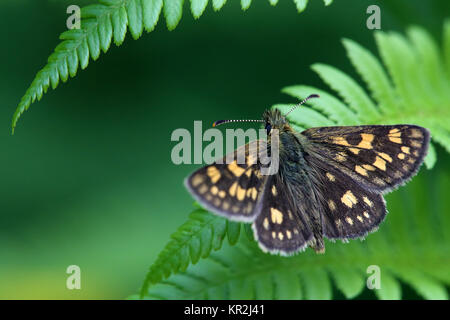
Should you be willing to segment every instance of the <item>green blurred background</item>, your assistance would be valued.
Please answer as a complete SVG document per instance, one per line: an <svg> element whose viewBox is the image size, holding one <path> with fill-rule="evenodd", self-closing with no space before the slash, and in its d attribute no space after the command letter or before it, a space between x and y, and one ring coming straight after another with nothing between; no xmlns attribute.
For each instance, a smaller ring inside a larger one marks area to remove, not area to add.
<svg viewBox="0 0 450 320"><path fill-rule="evenodd" d="M183 18L175 31L169 32L161 19L155 31L134 42L129 35L121 47L113 47L73 79L45 95L42 101L33 105L20 121L14 136L10 135L10 121L16 106L35 75L59 41L57 36L66 29L66 9L69 4L85 5L96 1L55 1L17 0L0 2L0 58L0 145L0 299L52 298L89 299L124 298L138 291L147 269L177 227L184 222L192 207L192 200L182 185L183 178L197 166L174 166L170 160L171 132L177 128L193 129L193 120L201 120L208 124L218 119L259 117L263 110L275 103L290 103L295 101L279 92L282 87L295 84L307 84L327 89L309 67L313 62L326 62L355 76L340 41L344 37L350 38L375 51L372 31L366 28L366 7L375 3L381 7L382 29L402 31L410 24L423 25L440 43L442 22L450 11L448 0L424 1L383 1L337 0L327 8L318 0L311 1L304 13L298 15L292 1L283 0L274 8L266 1L254 0L249 10L242 12L239 1L231 0L217 14L209 4L204 15L198 20L194 20L185 1ZM66 290L66 267L72 264L80 265L82 275L82 290ZM423 168L420 174L425 181L450 169L450 158L438 146L438 164L430 173ZM389 207L402 208L408 186L387 197ZM408 214L392 210L390 214Z"/></svg>

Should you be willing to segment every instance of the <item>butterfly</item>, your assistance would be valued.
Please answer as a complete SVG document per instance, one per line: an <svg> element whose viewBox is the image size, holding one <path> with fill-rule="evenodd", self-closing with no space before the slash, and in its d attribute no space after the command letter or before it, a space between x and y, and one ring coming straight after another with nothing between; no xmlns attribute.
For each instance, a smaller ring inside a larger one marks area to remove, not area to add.
<svg viewBox="0 0 450 320"><path fill-rule="evenodd" d="M225 157L192 173L185 181L186 187L197 201L209 211L232 220L251 223L255 238L262 250L273 254L290 255L310 247L318 253L325 252L324 238L347 241L356 238L364 238L368 233L375 232L386 216L386 207L383 195L406 182L417 173L427 153L430 137L429 131L422 127L408 124L317 127L298 132L292 128L284 115L277 109L264 111L262 119L253 121L263 122L267 133L267 140L255 140L235 150L233 154ZM270 154L273 133L277 131L278 151L278 171L273 174L262 174L266 166L254 154L263 151ZM292 108L288 113L309 99L319 95L312 95ZM216 125L237 120L219 120ZM236 160L240 155L245 160L240 163Z"/></svg>

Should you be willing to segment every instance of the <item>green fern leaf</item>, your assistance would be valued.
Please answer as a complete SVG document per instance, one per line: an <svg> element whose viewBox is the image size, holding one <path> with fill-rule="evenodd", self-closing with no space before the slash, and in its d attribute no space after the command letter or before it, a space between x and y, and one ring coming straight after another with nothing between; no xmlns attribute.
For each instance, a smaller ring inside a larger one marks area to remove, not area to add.
<svg viewBox="0 0 450 320"><path fill-rule="evenodd" d="M398 102L393 88L381 64L375 56L370 53L369 51L350 39L344 39L343 42L347 52L348 56L358 73L363 79L370 90L375 100L378 101L380 109L385 113L388 114L395 111L398 106Z"/></svg>
<svg viewBox="0 0 450 320"><path fill-rule="evenodd" d="M208 4L208 0L191 0L191 11L195 19L198 19L203 13L206 8L207 4Z"/></svg>
<svg viewBox="0 0 450 320"><path fill-rule="evenodd" d="M60 81L66 82L68 78L76 75L79 65L83 70L88 66L89 58L95 60L99 58L101 51L108 52L112 39L118 47L124 42L128 28L133 39L137 39L141 36L144 29L148 32L153 31L158 21L161 12L163 9L167 26L169 30L175 29L181 19L184 0L99 0L99 4L89 5L81 9L81 29L63 32L60 37L61 42L55 49L48 59L48 63L37 74L29 87L20 101L13 116L11 128L13 133L20 117L29 107L33 103L40 100L50 85L55 90ZM199 18L203 13L209 0L191 0L191 10L195 19ZM220 10L227 0L212 0L214 10ZM251 4L251 0L241 0L242 10L248 9ZM270 0L271 5L275 5L278 1Z"/></svg>
<svg viewBox="0 0 450 320"><path fill-rule="evenodd" d="M166 19L167 27L170 30L174 30L178 24L181 19L182 15L182 9L184 0L164 0L164 4L163 9L164 11L164 15Z"/></svg>
<svg viewBox="0 0 450 320"><path fill-rule="evenodd" d="M443 55L444 61L446 68L447 78L449 78L450 80L450 19L449 19L444 23L443 42Z"/></svg>
<svg viewBox="0 0 450 320"><path fill-rule="evenodd" d="M340 94L344 100L358 115L361 118L366 115L370 116L372 118L378 117L379 114L374 104L361 87L350 77L334 67L322 64L313 64L312 69L319 74L323 81Z"/></svg>
<svg viewBox="0 0 450 320"><path fill-rule="evenodd" d="M242 10L246 10L250 7L251 3L251 0L241 0L241 6Z"/></svg>
<svg viewBox="0 0 450 320"><path fill-rule="evenodd" d="M214 216L200 209L190 213L189 220L178 229L171 237L171 241L166 245L149 271L143 286L142 292L146 292L149 285L157 283L163 279L168 277L173 273L186 270L188 264L196 264L200 259L209 256L210 252L218 250L222 247L223 240L227 237L230 244L232 245L236 243L240 234L240 224L228 221L225 219Z"/></svg>
<svg viewBox="0 0 450 320"><path fill-rule="evenodd" d="M307 5L308 1L309 0L294 0L294 2L296 6L297 10L299 13L304 11Z"/></svg>
<svg viewBox="0 0 450 320"><path fill-rule="evenodd" d="M223 7L227 0L213 0L213 7L215 11L218 11Z"/></svg>

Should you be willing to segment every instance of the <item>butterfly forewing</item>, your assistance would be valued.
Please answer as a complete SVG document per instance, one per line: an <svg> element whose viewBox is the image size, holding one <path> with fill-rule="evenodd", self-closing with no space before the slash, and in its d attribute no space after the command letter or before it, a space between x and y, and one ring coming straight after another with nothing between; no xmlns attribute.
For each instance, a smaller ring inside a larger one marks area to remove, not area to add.
<svg viewBox="0 0 450 320"><path fill-rule="evenodd" d="M198 170L188 177L186 181L186 185L191 192L200 203L210 210L218 214L229 218L233 220L250 222L254 220L255 215L258 213L257 204L263 189L267 176L262 175L260 171L261 165L258 158L258 151L266 147L266 141L256 140L239 148L234 152L231 158L229 154L219 161Z"/></svg>
<svg viewBox="0 0 450 320"><path fill-rule="evenodd" d="M302 135L307 137L309 143L306 144L310 157L332 166L345 174L363 186L371 190L381 192L388 191L400 184L404 183L416 173L422 163L427 151L429 140L429 132L424 128L412 125L405 125L383 126L376 125L372 126L328 127L313 128L303 131Z"/></svg>

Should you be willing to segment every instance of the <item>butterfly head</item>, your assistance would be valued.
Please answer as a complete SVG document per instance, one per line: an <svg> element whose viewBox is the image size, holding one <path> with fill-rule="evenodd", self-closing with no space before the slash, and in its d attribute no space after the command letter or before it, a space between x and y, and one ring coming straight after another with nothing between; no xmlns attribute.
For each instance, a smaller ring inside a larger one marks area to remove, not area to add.
<svg viewBox="0 0 450 320"><path fill-rule="evenodd" d="M213 127L226 123L233 122L260 122L264 123L267 133L269 136L273 129L277 129L281 132L286 131L293 131L289 125L288 121L286 120L286 116L296 108L304 103L310 99L320 97L316 94L312 94L302 101L293 107L284 115L281 114L280 110L276 109L270 110L266 110L263 114L263 119L253 120L219 120L213 123Z"/></svg>
<svg viewBox="0 0 450 320"><path fill-rule="evenodd" d="M270 135L273 129L277 129L281 132L283 131L287 131L291 130L288 122L278 109L273 109L271 110L266 110L263 114L264 124L265 122L265 128L267 132L267 135Z"/></svg>

